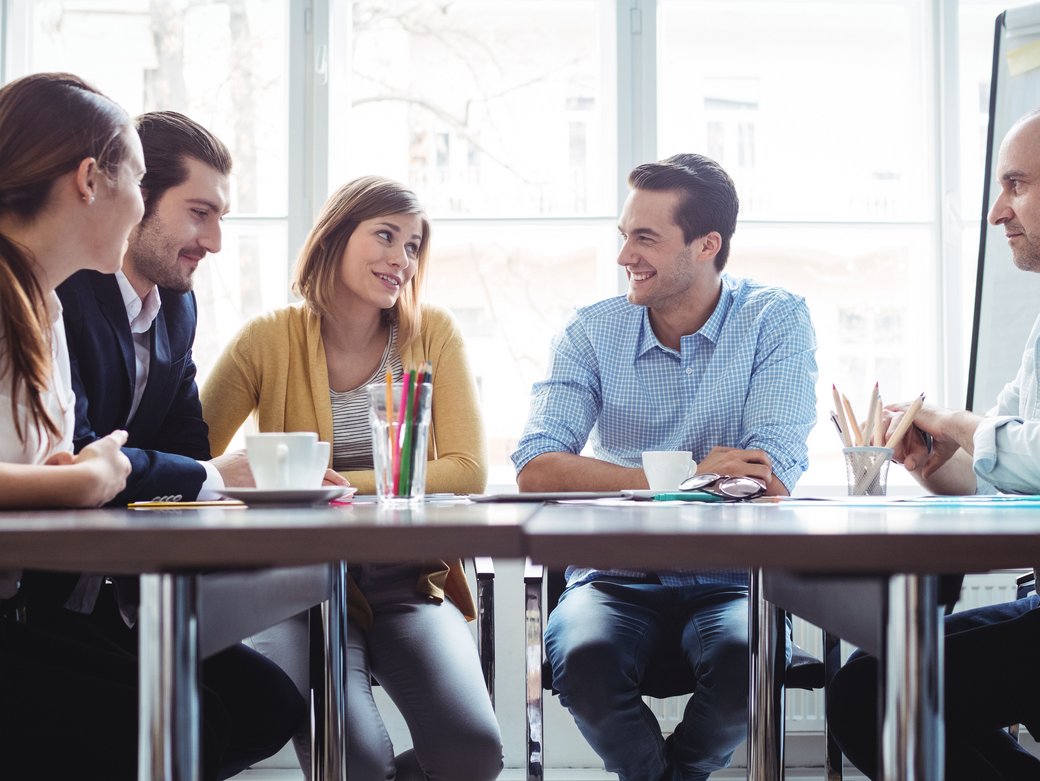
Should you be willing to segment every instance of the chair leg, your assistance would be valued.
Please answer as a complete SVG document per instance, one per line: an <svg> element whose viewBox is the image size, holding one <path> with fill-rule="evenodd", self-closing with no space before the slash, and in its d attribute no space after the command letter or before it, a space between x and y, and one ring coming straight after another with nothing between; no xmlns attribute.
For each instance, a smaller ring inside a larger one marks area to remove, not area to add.
<svg viewBox="0 0 1040 781"><path fill-rule="evenodd" d="M479 557L474 559L477 585L477 647L484 679L493 709L495 705L495 673L496 659L494 598L495 590L495 573L492 558Z"/></svg>
<svg viewBox="0 0 1040 781"><path fill-rule="evenodd" d="M758 568L750 571L749 615L750 684L748 742L748 778L754 781L777 781L782 778L784 710L783 681L786 636L782 611L764 599L762 588L762 572Z"/></svg>
<svg viewBox="0 0 1040 781"><path fill-rule="evenodd" d="M835 740L825 718L824 727L826 746L825 769L825 781L842 781L843 775L843 759L842 754ZM825 679L824 691L826 700L826 692L834 676L841 667L841 655L840 638L827 632L823 632Z"/></svg>
<svg viewBox="0 0 1040 781"><path fill-rule="evenodd" d="M311 742L311 778L315 781L322 781L326 778L324 762L325 748L325 680L326 672L324 646L324 622L322 614L323 609L321 605L312 607L308 612L309 622L309 683L310 695L309 710Z"/></svg>
<svg viewBox="0 0 1040 781"><path fill-rule="evenodd" d="M544 771L542 661L543 651L542 599L543 567L528 563L525 569L525 650L526 685L527 767L527 781L543 781Z"/></svg>

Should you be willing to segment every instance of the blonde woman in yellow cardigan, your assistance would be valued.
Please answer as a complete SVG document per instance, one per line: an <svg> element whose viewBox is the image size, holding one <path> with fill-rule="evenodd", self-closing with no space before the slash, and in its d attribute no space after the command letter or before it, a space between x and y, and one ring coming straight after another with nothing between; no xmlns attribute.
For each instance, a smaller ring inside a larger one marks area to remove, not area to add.
<svg viewBox="0 0 1040 781"><path fill-rule="evenodd" d="M447 311L419 302L428 263L431 228L414 194L395 182L377 177L364 177L347 183L329 198L306 242L295 269L293 289L304 301L251 320L231 342L208 377L201 394L213 454L223 452L245 419L253 413L260 431L314 431L333 444L332 466L363 493L375 493L365 387L384 381L388 368L398 381L405 370L432 362L434 383L426 488L432 492L481 492L486 484L487 454L475 387L457 325ZM475 646L466 624L475 611L460 562L429 561L351 567L349 584L348 713L348 775L360 779L494 779L502 768L501 736L482 678ZM302 616L256 637L257 647L270 656L305 689L307 682L307 626ZM370 692L374 676L401 711L410 730L414 748L397 756ZM294 741L305 773L308 769L305 734Z"/></svg>

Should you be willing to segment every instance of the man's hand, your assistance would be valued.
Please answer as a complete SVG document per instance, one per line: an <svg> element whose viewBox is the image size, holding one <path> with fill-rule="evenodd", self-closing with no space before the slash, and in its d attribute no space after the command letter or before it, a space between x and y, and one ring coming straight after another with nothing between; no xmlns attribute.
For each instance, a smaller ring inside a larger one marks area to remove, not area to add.
<svg viewBox="0 0 1040 781"><path fill-rule="evenodd" d="M249 465L245 449L235 451L231 451L214 458L210 462L218 471L226 487L255 487L255 481Z"/></svg>
<svg viewBox="0 0 1040 781"><path fill-rule="evenodd" d="M948 462L963 446L965 435L962 417L971 414L926 405L919 410L910 429L894 449L893 460L897 463L902 463L906 470L924 479L928 478ZM909 407L908 403L890 405L885 408L885 441L887 442ZM932 445L930 451L923 433L930 436ZM970 425L971 430L967 437L969 444L974 432L974 425ZM970 443L967 449L970 454L972 448Z"/></svg>
<svg viewBox="0 0 1040 781"><path fill-rule="evenodd" d="M970 412L923 406L915 416L913 425L894 450L893 460L901 463L914 478L931 493L947 495L972 494L977 488L977 480L973 471L974 434L982 418ZM890 438L910 404L895 404L885 408L885 442ZM921 431L931 436L932 448L930 454Z"/></svg>
<svg viewBox="0 0 1040 781"><path fill-rule="evenodd" d="M720 446L715 446L697 466L697 473L714 473L730 476L744 476L756 478L768 485L772 474L771 461L767 453L761 450L749 450Z"/></svg>

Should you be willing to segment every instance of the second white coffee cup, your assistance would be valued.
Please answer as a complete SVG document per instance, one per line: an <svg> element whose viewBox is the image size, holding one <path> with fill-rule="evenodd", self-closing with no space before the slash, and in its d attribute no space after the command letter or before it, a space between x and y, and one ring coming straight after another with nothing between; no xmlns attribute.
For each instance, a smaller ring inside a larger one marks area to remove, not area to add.
<svg viewBox="0 0 1040 781"><path fill-rule="evenodd" d="M651 491L675 491L683 480L694 472L696 466L690 451L644 451L642 455L643 469Z"/></svg>

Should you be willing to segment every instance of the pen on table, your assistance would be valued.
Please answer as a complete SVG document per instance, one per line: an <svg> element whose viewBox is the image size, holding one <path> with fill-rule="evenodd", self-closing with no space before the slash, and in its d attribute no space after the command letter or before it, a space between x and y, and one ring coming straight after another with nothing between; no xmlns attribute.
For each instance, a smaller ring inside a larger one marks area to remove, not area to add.
<svg viewBox="0 0 1040 781"><path fill-rule="evenodd" d="M841 435L845 447L850 447L852 444L849 437L848 429L848 425L845 419L843 407L836 385L832 384L832 393Z"/></svg>
<svg viewBox="0 0 1040 781"><path fill-rule="evenodd" d="M132 509L180 508L217 507L246 507L244 503L237 500L220 499L214 500L170 501L157 500L139 501L128 503L127 508Z"/></svg>

